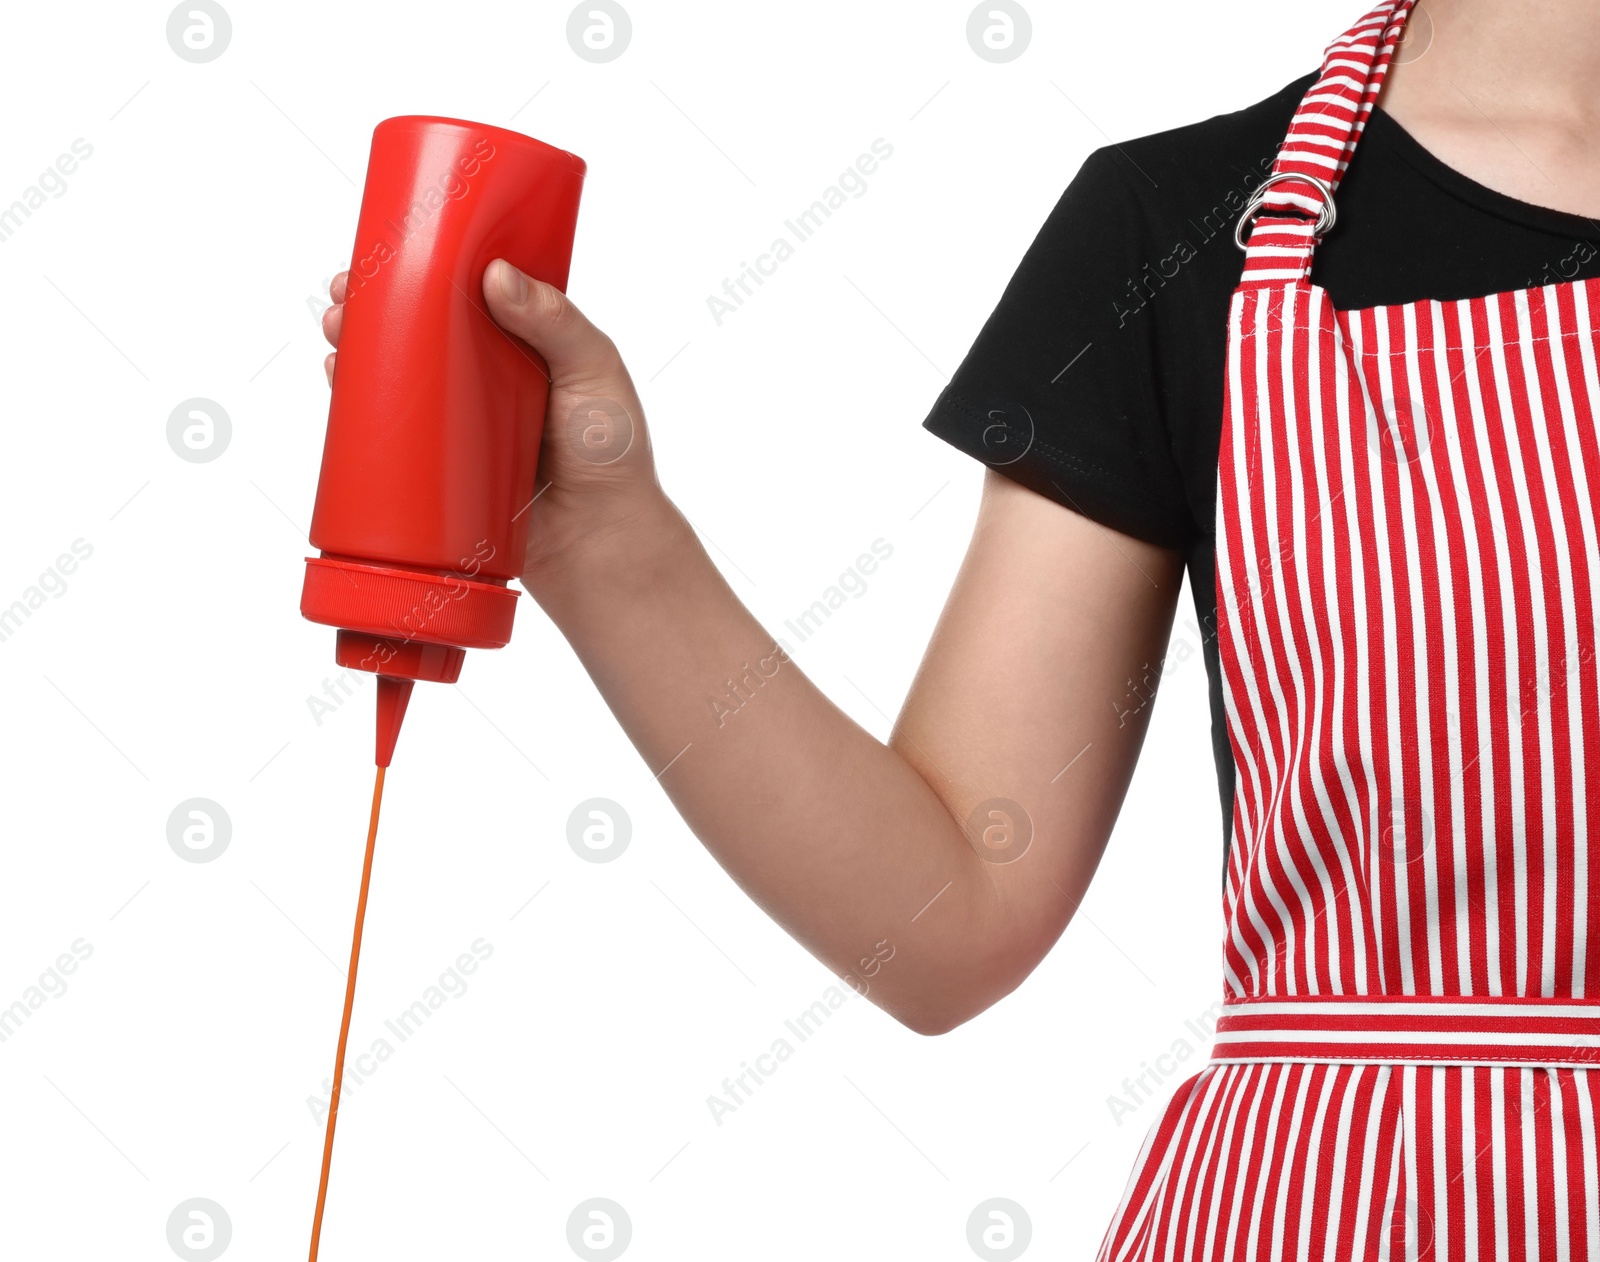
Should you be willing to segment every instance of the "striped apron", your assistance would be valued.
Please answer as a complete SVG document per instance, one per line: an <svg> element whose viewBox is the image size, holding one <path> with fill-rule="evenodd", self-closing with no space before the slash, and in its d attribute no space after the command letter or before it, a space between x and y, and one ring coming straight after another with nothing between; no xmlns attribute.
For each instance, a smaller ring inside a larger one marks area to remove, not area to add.
<svg viewBox="0 0 1600 1262"><path fill-rule="evenodd" d="M1575 281L1472 299L1339 311L1309 278L1314 245L1333 217L1332 196L1374 103L1412 1L1387 0L1333 44L1294 119L1271 178L1240 220L1248 237L1243 277L1232 299L1216 505L1219 650L1237 786L1224 903L1224 1005L1212 1061L1181 1087L1149 1135L1100 1253L1102 1261L1350 1262L1363 1259L1600 1260L1600 996L1600 930L1590 933L1591 822L1600 843L1600 770L1590 782L1585 758L1600 749L1597 691L1597 333L1600 281Z"/></svg>

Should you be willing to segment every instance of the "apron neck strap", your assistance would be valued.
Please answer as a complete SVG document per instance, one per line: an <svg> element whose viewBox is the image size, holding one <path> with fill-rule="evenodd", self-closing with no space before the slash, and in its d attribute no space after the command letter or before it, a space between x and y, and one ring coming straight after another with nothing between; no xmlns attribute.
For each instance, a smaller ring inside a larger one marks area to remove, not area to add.
<svg viewBox="0 0 1600 1262"><path fill-rule="evenodd" d="M1334 195L1376 100L1414 0L1385 0L1326 48L1320 73L1299 104L1269 177L1250 199L1236 226L1235 240L1246 253L1241 285L1275 284L1308 279L1315 243L1334 224Z"/></svg>

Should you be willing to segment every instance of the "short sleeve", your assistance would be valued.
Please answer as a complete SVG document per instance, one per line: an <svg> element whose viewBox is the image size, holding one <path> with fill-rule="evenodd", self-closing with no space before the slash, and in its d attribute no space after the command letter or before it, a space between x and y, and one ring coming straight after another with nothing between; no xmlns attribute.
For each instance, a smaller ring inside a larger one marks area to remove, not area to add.
<svg viewBox="0 0 1600 1262"><path fill-rule="evenodd" d="M1197 533L1163 408L1155 320L1137 318L1147 266L1171 250L1152 243L1136 169L1111 148L1091 154L1052 210L962 363L923 423L930 432L1021 484L1121 532L1163 546L1184 547Z"/></svg>

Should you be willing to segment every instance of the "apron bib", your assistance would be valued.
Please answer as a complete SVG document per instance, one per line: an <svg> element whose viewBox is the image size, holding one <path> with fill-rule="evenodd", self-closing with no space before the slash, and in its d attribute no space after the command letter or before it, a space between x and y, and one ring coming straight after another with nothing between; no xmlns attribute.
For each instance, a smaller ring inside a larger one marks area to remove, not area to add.
<svg viewBox="0 0 1600 1262"><path fill-rule="evenodd" d="M1600 841L1600 776L1585 765L1600 749L1596 600L1600 281L1579 281L1465 300L1337 311L1309 277L1315 244L1334 220L1334 193L1376 99L1413 0L1387 0L1328 48L1320 75L1301 102L1273 171L1238 223L1245 268L1232 300L1216 505L1219 652L1237 786L1224 906L1225 1004L1210 1065L1182 1086L1149 1136L1101 1251L1102 1262L1138 1259L1339 1262L1366 1259L1600 1260L1600 987L1600 926L1590 932L1591 821Z"/></svg>

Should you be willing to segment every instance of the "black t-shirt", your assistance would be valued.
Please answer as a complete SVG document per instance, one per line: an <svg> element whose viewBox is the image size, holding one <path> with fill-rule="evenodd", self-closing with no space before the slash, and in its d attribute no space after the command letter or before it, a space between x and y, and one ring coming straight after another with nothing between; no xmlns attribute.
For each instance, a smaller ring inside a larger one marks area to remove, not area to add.
<svg viewBox="0 0 1600 1262"><path fill-rule="evenodd" d="M1253 107L1093 152L1053 209L955 375L923 424L929 431L1030 488L1118 531L1185 552L1210 684L1213 747L1223 812L1224 851L1231 827L1234 768L1225 723L1216 638L1214 521L1228 308L1244 264L1232 231L1247 198L1269 171L1296 107L1315 76L1308 74ZM1473 297L1600 274L1600 226L1592 220L1524 203L1479 185L1436 159L1381 109L1374 109L1337 193L1337 223L1316 249L1312 276L1339 309Z"/></svg>

